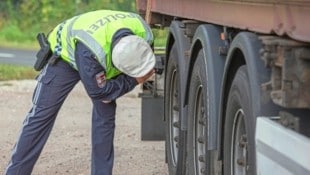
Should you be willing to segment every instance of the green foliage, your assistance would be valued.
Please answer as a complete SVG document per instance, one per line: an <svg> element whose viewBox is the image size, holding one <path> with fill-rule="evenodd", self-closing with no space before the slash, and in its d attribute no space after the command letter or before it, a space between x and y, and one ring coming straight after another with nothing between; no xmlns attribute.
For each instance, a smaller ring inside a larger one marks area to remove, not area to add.
<svg viewBox="0 0 310 175"><path fill-rule="evenodd" d="M167 29L153 29L152 31L155 37L154 46L157 47L165 47L166 45L166 43L168 31Z"/></svg>
<svg viewBox="0 0 310 175"><path fill-rule="evenodd" d="M18 66L14 65L0 64L0 81L11 80L31 79L34 79L38 74L38 72L37 72L31 67Z"/></svg>
<svg viewBox="0 0 310 175"><path fill-rule="evenodd" d="M60 22L71 17L85 12L102 9L106 9L136 12L135 4L135 0L63 0L59 1L51 0L0 0L0 44L8 47L8 43L20 43L18 44L26 43L26 45L33 47L37 47L36 38L37 33L42 32L48 33L51 30ZM165 47L167 30L154 29L155 43L156 47ZM30 43L36 43L34 44L28 44Z"/></svg>
<svg viewBox="0 0 310 175"><path fill-rule="evenodd" d="M15 41L16 38L19 38L21 40L27 40L28 38L28 36L23 33L23 31L16 25L7 23L9 24L4 27L3 26L1 33L3 33L6 35L0 35L0 37L1 39Z"/></svg>
<svg viewBox="0 0 310 175"><path fill-rule="evenodd" d="M129 11L135 11L135 0L64 0L60 1L50 0L1 0L0 5L0 40L3 42L25 42L34 41L36 36L38 32L43 32L47 33L55 26L62 21L73 16L89 11L104 9L120 10Z"/></svg>

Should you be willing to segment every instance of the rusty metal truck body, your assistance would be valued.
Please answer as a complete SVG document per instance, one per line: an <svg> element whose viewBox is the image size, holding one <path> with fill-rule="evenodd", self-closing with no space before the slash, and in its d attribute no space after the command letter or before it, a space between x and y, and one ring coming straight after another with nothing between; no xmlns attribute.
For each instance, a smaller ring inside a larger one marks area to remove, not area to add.
<svg viewBox="0 0 310 175"><path fill-rule="evenodd" d="M152 27L168 27L167 43L165 49L165 65L163 93L158 95L163 97L155 103L162 103L165 125L166 152L169 174L177 175L230 174L310 174L310 160L307 151L310 147L310 26L310 1L306 0L180 0L138 0L137 5L139 12Z"/></svg>

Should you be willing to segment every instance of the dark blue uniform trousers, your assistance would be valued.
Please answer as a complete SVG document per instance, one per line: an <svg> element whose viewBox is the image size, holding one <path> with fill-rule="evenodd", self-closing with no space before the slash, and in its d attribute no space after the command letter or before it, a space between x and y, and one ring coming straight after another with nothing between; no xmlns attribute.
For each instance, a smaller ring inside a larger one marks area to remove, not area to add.
<svg viewBox="0 0 310 175"><path fill-rule="evenodd" d="M91 175L108 175L112 174L114 156L113 143L115 124L115 112L116 106L115 99L125 93L131 90L137 83L133 78L123 75L109 83L106 84L107 88L99 88L95 78L96 74L104 69L95 60L88 49L83 44L77 44L75 56L79 71L72 68L69 64L59 60L56 65L46 65L37 78L38 82L33 95L33 106L24 120L20 135L17 142L13 148L11 160L6 171L6 175L30 175L37 160L49 136L55 121L58 112L69 93L81 78L83 84L92 100L93 105L92 118L92 140ZM102 99L112 101L109 103L103 103Z"/></svg>

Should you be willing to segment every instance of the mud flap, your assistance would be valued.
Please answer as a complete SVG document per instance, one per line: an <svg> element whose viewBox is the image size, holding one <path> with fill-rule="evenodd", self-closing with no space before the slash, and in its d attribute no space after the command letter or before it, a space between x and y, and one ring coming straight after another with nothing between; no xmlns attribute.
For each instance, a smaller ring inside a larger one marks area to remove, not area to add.
<svg viewBox="0 0 310 175"><path fill-rule="evenodd" d="M166 139L165 138L165 124L163 114L164 116L164 102L163 97L159 96L154 96L151 94L145 93L143 93L139 95L141 97L142 101L142 110L141 118L142 116L141 123L141 140L154 140L158 141Z"/></svg>

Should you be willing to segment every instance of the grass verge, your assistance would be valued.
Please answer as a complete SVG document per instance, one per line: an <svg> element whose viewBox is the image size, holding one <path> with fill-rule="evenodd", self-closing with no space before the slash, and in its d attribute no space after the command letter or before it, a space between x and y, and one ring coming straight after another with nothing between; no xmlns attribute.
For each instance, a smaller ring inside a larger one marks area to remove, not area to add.
<svg viewBox="0 0 310 175"><path fill-rule="evenodd" d="M20 42L16 41L11 41L5 40L0 38L0 47L7 48L16 48L28 50L38 50L39 48L39 46L37 42L35 41Z"/></svg>
<svg viewBox="0 0 310 175"><path fill-rule="evenodd" d="M0 81L13 80L33 79L37 76L39 72L35 71L32 67L23 66L19 66L6 64L0 64Z"/></svg>

